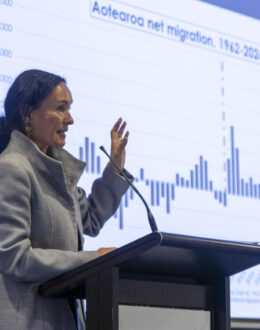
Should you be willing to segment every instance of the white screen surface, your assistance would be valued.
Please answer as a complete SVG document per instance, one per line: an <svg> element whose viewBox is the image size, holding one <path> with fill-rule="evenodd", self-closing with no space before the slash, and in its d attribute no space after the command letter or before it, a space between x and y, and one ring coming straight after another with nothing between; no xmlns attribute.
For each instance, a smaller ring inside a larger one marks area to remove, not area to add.
<svg viewBox="0 0 260 330"><path fill-rule="evenodd" d="M107 161L97 147L103 144L110 149L109 130L120 115L127 121L130 135L127 151L126 167L137 179L136 185L147 199L161 231L225 239L258 242L260 233L260 138L259 122L260 76L260 21L192 0L134 1L43 1L24 0L16 1L0 0L0 107L3 112L3 100L10 83L18 73L29 68L39 68L60 74L66 78L74 99L72 112L75 122L68 135L66 148L76 156L85 159L88 153L88 171L83 176L80 183L89 193L92 181L97 177L99 164L102 171ZM116 215L105 226L100 235L94 239L86 238L86 249L95 249L101 246L120 246L150 232L145 210L137 198L129 190ZM260 304L260 270L255 268L232 278L232 317L259 318Z"/></svg>

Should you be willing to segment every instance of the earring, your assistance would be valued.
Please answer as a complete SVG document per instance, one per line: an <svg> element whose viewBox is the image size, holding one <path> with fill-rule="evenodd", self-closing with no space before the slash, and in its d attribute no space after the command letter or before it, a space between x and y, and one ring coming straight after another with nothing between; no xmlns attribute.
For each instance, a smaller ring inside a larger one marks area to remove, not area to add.
<svg viewBox="0 0 260 330"><path fill-rule="evenodd" d="M26 133L30 133L32 130L32 125L31 121L28 121L25 126L25 129Z"/></svg>

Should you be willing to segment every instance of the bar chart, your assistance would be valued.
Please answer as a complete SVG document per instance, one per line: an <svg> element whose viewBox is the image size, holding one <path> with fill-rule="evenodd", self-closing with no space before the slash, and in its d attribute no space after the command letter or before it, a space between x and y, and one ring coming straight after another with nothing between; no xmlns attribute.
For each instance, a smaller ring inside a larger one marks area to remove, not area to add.
<svg viewBox="0 0 260 330"><path fill-rule="evenodd" d="M151 178L146 177L144 168L139 168L139 175L135 178L135 182L149 187L150 193L150 198L149 202L152 207L161 206L161 199L164 199L166 207L165 211L168 215L173 211L171 206L173 202L178 196L178 189L189 189L208 192L216 202L226 207L228 206L228 196L231 195L239 197L248 198L260 199L260 183L256 183L252 177L246 178L240 178L240 156L239 149L235 144L235 134L234 127L230 126L230 157L226 160L227 170L227 186L220 190L214 189L214 182L208 176L208 162L203 155L199 155L198 163L194 165L194 168L190 170L190 177L186 178L179 173L177 173L171 182L161 181ZM84 147L79 147L79 159L86 162L86 172L98 175L101 175L101 161L100 156L96 156L96 143L90 141L89 137L86 137ZM130 202L135 198L133 189L131 188L126 193L123 200L119 206L119 210L115 213L114 217L119 219L119 224L120 230L124 228L123 210L129 207Z"/></svg>

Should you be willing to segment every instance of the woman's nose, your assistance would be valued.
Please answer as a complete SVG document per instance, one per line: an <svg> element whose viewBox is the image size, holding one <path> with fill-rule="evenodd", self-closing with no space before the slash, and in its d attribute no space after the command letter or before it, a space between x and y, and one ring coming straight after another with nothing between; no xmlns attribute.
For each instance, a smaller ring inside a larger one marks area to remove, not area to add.
<svg viewBox="0 0 260 330"><path fill-rule="evenodd" d="M66 118L65 116L65 121L67 125L71 125L74 124L74 120L70 112L71 111L67 111Z"/></svg>

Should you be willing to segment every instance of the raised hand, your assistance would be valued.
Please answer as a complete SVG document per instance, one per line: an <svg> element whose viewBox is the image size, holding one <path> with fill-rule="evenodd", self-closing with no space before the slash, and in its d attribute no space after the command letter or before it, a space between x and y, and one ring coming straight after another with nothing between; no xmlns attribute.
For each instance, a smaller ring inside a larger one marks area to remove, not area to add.
<svg viewBox="0 0 260 330"><path fill-rule="evenodd" d="M124 135L125 126L126 128L126 123L125 121L123 122L122 118L119 118L113 127L111 131L111 158L116 162L118 166L122 169L124 168L125 158L125 147L128 141L129 132L127 131ZM109 165L114 171L118 172L118 170L114 167L112 163L110 161Z"/></svg>

